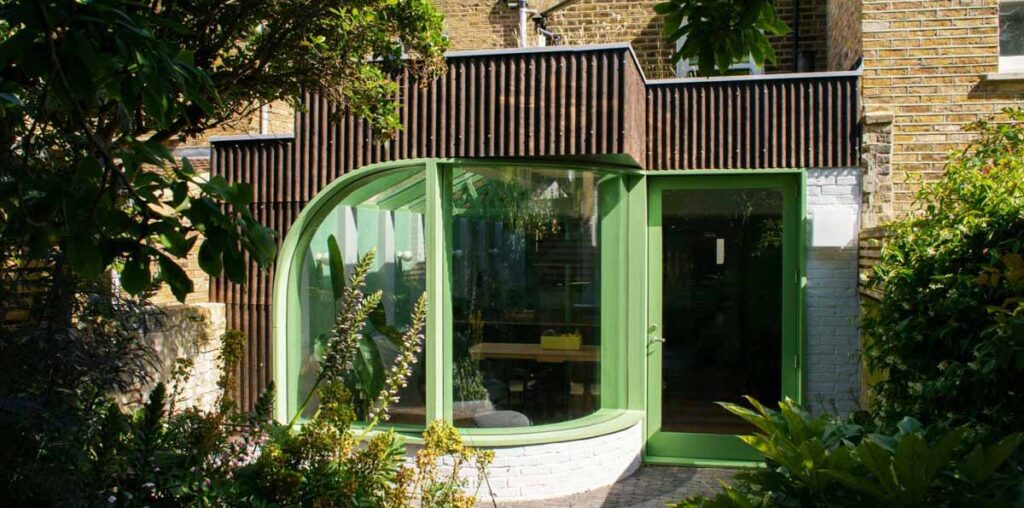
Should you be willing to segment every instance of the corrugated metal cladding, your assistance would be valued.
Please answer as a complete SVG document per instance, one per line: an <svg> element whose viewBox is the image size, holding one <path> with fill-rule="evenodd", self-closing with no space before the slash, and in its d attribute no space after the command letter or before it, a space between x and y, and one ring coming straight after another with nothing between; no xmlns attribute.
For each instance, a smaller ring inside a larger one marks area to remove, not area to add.
<svg viewBox="0 0 1024 508"><path fill-rule="evenodd" d="M294 139L227 139L213 142L212 171L233 181L247 181L256 187L252 209L257 218L284 235L305 204L321 189L343 173L375 162L428 157L538 157L618 155L648 169L687 169L807 167L849 167L858 165L859 138L856 76L803 77L726 81L645 82L627 46L588 48L552 48L548 51L452 55L448 60L448 73L424 85L411 82L408 76L398 76L402 130L388 143L377 142L366 123L314 94L305 98L306 111L297 115ZM250 407L271 378L271 295L273 272L260 272L250 263L248 284L243 287L215 279L210 286L211 300L227 304L228 326L244 331L248 336L237 397L242 407Z"/></svg>
<svg viewBox="0 0 1024 508"><path fill-rule="evenodd" d="M705 169L854 167L859 165L859 139L857 95L857 76L842 76L730 81L680 82L648 85L646 96L646 128L647 156L644 166L649 169Z"/></svg>

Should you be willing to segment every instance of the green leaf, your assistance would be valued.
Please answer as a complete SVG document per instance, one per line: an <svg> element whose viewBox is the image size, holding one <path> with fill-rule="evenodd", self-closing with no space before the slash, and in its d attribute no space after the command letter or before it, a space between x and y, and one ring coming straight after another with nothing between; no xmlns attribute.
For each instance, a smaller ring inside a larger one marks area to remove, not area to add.
<svg viewBox="0 0 1024 508"><path fill-rule="evenodd" d="M246 264L242 252L233 244L229 243L224 246L222 258L224 272L229 280L236 284L244 284L246 280Z"/></svg>
<svg viewBox="0 0 1024 508"><path fill-rule="evenodd" d="M993 446L986 448L979 444L970 452L963 462L960 468L967 480L975 484L979 484L989 479L995 471L999 469L1024 441L1024 433L1015 433L1005 437Z"/></svg>
<svg viewBox="0 0 1024 508"><path fill-rule="evenodd" d="M122 287L131 295L138 295L151 288L151 279L149 258L137 251L128 258L120 274L120 279Z"/></svg>
<svg viewBox="0 0 1024 508"><path fill-rule="evenodd" d="M341 299L344 293L345 285L344 259L336 239L334 235L330 235L327 240L328 250L328 258L333 295L336 302Z"/></svg>
<svg viewBox="0 0 1024 508"><path fill-rule="evenodd" d="M158 254L158 262L160 270L160 280L166 283L174 296L180 302L184 302L188 294L193 291L193 284L185 271L170 258L163 254Z"/></svg>
<svg viewBox="0 0 1024 508"><path fill-rule="evenodd" d="M201 269L210 276L219 276L223 268L221 257L223 250L223 241L207 238L201 245L198 252L198 263Z"/></svg>
<svg viewBox="0 0 1024 508"><path fill-rule="evenodd" d="M161 244L167 252L176 257L183 258L188 255L198 238L197 235L187 239L183 234L172 227L166 227L158 234L158 238Z"/></svg>
<svg viewBox="0 0 1024 508"><path fill-rule="evenodd" d="M68 253L68 260L72 270L77 274L85 278L93 278L99 276L102 272L104 268L103 256L94 239L84 234L72 234L69 238L67 243Z"/></svg>

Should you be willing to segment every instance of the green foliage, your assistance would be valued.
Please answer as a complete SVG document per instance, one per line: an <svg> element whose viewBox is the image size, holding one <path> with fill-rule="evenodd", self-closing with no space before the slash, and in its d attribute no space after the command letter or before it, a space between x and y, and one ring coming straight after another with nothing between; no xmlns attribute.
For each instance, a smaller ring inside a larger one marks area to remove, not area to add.
<svg viewBox="0 0 1024 508"><path fill-rule="evenodd" d="M249 208L254 195L251 185L201 177L187 161L176 162L167 145L253 111L272 100L285 99L299 106L304 93L316 90L366 118L380 136L389 136L399 125L394 82L388 77L402 68L411 68L414 77L429 78L442 71L445 42L441 34L441 18L427 0L245 0L234 2L203 0L168 2L113 0L0 0L0 140L0 260L5 268L40 262L87 280L113 267L120 271L122 285L130 294L140 294L163 282L181 300L194 288L179 263L198 241L200 267L212 275L226 274L232 282L245 282L246 255L262 267L272 262L277 247L273 232L256 221ZM44 300L62 306L67 299Z"/></svg>
<svg viewBox="0 0 1024 508"><path fill-rule="evenodd" d="M253 506L352 507L473 507L476 501L461 470L472 467L482 476L494 454L465 447L454 428L446 422L432 421L424 433L425 445L416 458L415 467L405 465L403 440L393 432L371 432L377 422L387 420L387 410L408 375L422 341L426 298L418 300L409 329L401 335L402 349L394 364L389 366L370 413L372 420L360 430L351 428L356 415L347 385L356 352L348 331L363 329L367 305L375 299L363 294L365 278L373 259L372 252L362 259L347 284L330 355L322 357L315 392L318 403L315 415L298 425L298 416L288 425L270 420L274 386L259 398L254 411L243 414L229 397L237 385L235 370L246 337L235 330L222 337L219 387L224 391L213 412L192 408L172 413L174 390L158 383L142 406L128 410L101 392L94 392L87 405L62 412L60 422L35 421L46 428L27 428L41 438L35 452L16 463L3 461L4 480L0 503L5 506L140 506L163 507L198 506L249 507ZM27 450L17 439L0 449L2 457ZM189 362L179 362L175 378L187 378ZM449 456L452 469L440 468L440 459Z"/></svg>
<svg viewBox="0 0 1024 508"><path fill-rule="evenodd" d="M1000 433L1019 432L1024 421L1024 390L1020 390L1024 366L1024 158L1024 112L1008 111L1010 123L980 122L970 127L980 136L975 144L951 159L941 180L923 187L916 198L920 211L888 225L889 233L869 284L883 294L881 301L866 306L862 323L866 341L864 353L868 367L883 377L872 389L875 410L890 422L905 414L913 414L926 423L944 422L949 427L969 423Z"/></svg>
<svg viewBox="0 0 1024 508"><path fill-rule="evenodd" d="M682 39L686 40L673 56L673 61L696 59L701 76L726 75L732 64L752 58L758 66L775 62L775 53L768 39L768 35L781 36L789 34L789 27L776 16L773 0L671 0L656 4L654 10L664 17L664 37L673 44Z"/></svg>
<svg viewBox="0 0 1024 508"><path fill-rule="evenodd" d="M739 508L787 506L874 507L1016 506L1024 501L1024 470L1009 458L1024 440L1024 434L1013 433L997 441L986 442L966 427L952 429L923 427L916 419L904 418L893 430L874 432L850 422L835 419L827 415L813 417L789 400L780 403L778 411L768 409L755 400L749 399L755 410L732 404L722 406L757 427L757 433L742 439L765 457L767 467L738 474L732 484L714 497L693 497L671 506L678 508Z"/></svg>
<svg viewBox="0 0 1024 508"><path fill-rule="evenodd" d="M454 400L461 401L467 401L488 400L488 393L483 383L483 377L479 367L478 362L467 357L456 360L453 370L452 379Z"/></svg>

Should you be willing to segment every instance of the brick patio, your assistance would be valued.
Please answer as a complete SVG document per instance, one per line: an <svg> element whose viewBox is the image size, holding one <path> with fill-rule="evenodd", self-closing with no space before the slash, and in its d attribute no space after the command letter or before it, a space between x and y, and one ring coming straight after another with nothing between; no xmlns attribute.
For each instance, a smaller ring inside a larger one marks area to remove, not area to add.
<svg viewBox="0 0 1024 508"><path fill-rule="evenodd" d="M700 493L711 493L719 489L719 480L729 480L736 470L658 466L644 466L628 478L613 485L587 492L564 497L525 502L497 502L498 508L663 508L668 502L680 500L688 496ZM482 492L479 496L483 500L478 504L478 508L484 508L496 506L489 500L484 499L487 495Z"/></svg>

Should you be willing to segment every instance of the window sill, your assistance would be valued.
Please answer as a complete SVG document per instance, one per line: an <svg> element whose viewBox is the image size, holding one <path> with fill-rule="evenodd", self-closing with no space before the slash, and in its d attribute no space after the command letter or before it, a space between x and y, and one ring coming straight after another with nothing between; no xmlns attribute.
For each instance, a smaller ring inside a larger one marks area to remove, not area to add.
<svg viewBox="0 0 1024 508"><path fill-rule="evenodd" d="M628 429L642 420L643 411L618 409L602 409L590 415L571 421L527 427L496 429L463 428L457 429L466 444L473 447L503 447L522 446L573 441L601 436ZM419 445L424 443L420 431L393 428L399 433L407 444ZM379 430L386 431L386 427Z"/></svg>
<svg viewBox="0 0 1024 508"><path fill-rule="evenodd" d="M1024 81L1024 69L1019 70L1009 71L1002 71L983 75L983 79L986 81L999 82L1009 82Z"/></svg>

